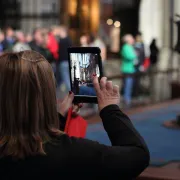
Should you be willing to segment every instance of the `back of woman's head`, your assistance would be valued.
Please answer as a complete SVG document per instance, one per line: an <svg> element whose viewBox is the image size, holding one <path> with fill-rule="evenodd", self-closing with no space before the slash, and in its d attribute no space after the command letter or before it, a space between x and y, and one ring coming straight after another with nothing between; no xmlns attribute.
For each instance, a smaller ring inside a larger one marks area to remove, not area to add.
<svg viewBox="0 0 180 180"><path fill-rule="evenodd" d="M131 34L128 34L124 35L122 39L123 43L126 43L132 45L134 44L134 39L132 35Z"/></svg>
<svg viewBox="0 0 180 180"><path fill-rule="evenodd" d="M44 57L38 53L34 51L23 51L18 53L7 53L0 56L0 154L3 156L15 156L20 158L26 156L44 153L43 147L43 143L50 140L51 134L55 134L59 133L58 128L59 128L58 119L56 108L55 82L52 70L50 65Z"/></svg>

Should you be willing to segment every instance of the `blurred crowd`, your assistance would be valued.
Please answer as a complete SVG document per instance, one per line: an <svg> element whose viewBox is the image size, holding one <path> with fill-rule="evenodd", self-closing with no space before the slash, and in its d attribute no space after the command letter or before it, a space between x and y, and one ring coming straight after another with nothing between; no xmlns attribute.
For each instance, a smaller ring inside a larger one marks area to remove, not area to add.
<svg viewBox="0 0 180 180"><path fill-rule="evenodd" d="M38 52L42 54L49 62L52 66L57 82L57 86L61 87L62 91L66 91L70 90L69 75L68 61L68 57L67 48L73 45L73 43L68 33L69 31L67 27L63 25L58 26L54 25L48 29L39 27L39 28L34 29L32 34L26 34L21 30L14 30L10 26L3 30L0 30L0 54L10 51L17 52L25 50L33 50ZM95 46L100 48L102 52L102 61L106 60L106 47L102 40L95 34L82 34L80 38L78 46L83 46L81 47L87 46L91 47Z"/></svg>
<svg viewBox="0 0 180 180"><path fill-rule="evenodd" d="M130 106L132 98L133 95L138 96L142 94L142 88L140 82L140 76L132 76L133 74L142 72L147 71L151 71L156 69L156 66L158 59L159 50L156 43L156 39L153 39L151 43L149 48L150 52L150 56L145 55L145 50L143 41L142 36L143 35L139 32L135 37L135 38L130 34L125 35L122 39L123 43L121 51L121 62L122 60L121 67L121 71L125 76L123 80L122 94L124 99L124 103L128 106Z"/></svg>
<svg viewBox="0 0 180 180"><path fill-rule="evenodd" d="M26 34L21 30L13 30L10 26L3 30L0 30L0 54L9 51L17 52L25 50L33 50L38 52L42 54L49 62L51 64L56 78L57 86L61 88L61 92L62 91L66 92L70 90L68 59L67 48L74 45L69 35L69 31L67 27L63 25L54 25L48 29L39 27L33 30L32 34ZM142 35L141 33L137 33L137 34L134 38L130 33L122 37L122 43L120 53L121 57L120 70L124 75L155 69L158 58L158 49L154 38L150 46L150 56L147 58L145 51ZM128 107L131 103L132 95L138 96L138 94L141 94L140 79L130 76L125 76L123 80L122 94L125 103ZM101 50L101 54L103 65L107 59L107 48L105 44L101 38L96 34L82 34L80 37L78 46L85 47L99 47Z"/></svg>

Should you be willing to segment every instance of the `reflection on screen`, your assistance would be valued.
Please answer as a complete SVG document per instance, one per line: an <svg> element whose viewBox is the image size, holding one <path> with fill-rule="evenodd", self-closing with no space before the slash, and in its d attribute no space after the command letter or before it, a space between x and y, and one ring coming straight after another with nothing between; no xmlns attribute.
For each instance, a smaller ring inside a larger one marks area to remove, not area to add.
<svg viewBox="0 0 180 180"><path fill-rule="evenodd" d="M92 81L93 74L95 74L99 77L100 75L98 61L98 56L97 54L87 53L71 53L70 55L71 71L72 87L72 91L73 91L75 95L90 96L96 96Z"/></svg>

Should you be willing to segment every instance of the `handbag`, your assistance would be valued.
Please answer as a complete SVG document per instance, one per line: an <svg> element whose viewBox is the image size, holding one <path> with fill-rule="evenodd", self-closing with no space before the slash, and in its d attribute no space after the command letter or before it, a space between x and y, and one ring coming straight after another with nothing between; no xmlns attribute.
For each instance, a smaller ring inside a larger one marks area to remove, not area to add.
<svg viewBox="0 0 180 180"><path fill-rule="evenodd" d="M67 120L66 122L65 129L65 133L69 135L70 137L74 136L72 137L84 138L86 135L87 128L87 124L86 120L83 119L80 115L74 116L73 116L72 112L72 108L70 108L68 112Z"/></svg>

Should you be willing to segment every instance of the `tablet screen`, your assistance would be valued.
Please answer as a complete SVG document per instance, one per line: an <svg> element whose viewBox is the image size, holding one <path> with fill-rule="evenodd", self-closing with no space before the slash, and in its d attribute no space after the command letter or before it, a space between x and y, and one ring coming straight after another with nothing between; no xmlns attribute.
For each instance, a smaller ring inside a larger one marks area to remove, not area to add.
<svg viewBox="0 0 180 180"><path fill-rule="evenodd" d="M95 92L92 81L93 75L94 73L98 77L100 76L98 56L98 54L90 53L70 53L70 61L72 86L72 91L73 91L75 95L88 96L96 96L96 92Z"/></svg>

